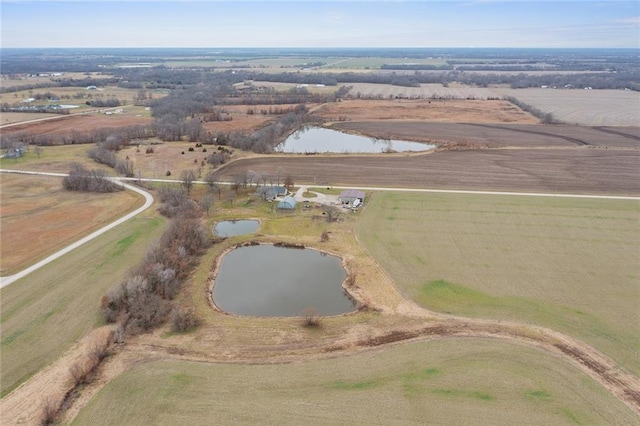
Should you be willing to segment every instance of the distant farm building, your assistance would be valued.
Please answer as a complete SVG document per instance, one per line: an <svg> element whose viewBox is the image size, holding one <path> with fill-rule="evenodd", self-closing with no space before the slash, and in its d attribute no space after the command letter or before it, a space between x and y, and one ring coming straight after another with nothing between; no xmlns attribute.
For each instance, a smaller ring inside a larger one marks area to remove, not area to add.
<svg viewBox="0 0 640 426"><path fill-rule="evenodd" d="M278 206L277 207L278 209L291 210L295 209L296 204L296 200L293 197L289 196L285 196L282 200L278 202Z"/></svg>
<svg viewBox="0 0 640 426"><path fill-rule="evenodd" d="M14 158L14 159L22 157L25 153L26 152L26 148L24 144L17 144L17 145L7 148L4 157L7 158Z"/></svg>
<svg viewBox="0 0 640 426"><path fill-rule="evenodd" d="M340 202L347 207L354 207L364 202L365 197L365 193L362 191L354 189L349 189L342 192L339 197Z"/></svg>

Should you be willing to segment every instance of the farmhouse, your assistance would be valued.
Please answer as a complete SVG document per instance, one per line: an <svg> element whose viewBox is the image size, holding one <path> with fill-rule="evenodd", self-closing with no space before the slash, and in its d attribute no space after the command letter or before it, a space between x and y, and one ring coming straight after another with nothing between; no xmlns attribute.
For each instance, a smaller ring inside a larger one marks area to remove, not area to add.
<svg viewBox="0 0 640 426"><path fill-rule="evenodd" d="M363 202L366 194L362 191L354 189L349 189L342 192L339 197L340 202L347 207L354 207L358 205Z"/></svg>
<svg viewBox="0 0 640 426"><path fill-rule="evenodd" d="M282 186L262 186L257 189L257 194L264 200L272 201L273 200L280 196L285 196L287 192L286 187Z"/></svg>
<svg viewBox="0 0 640 426"><path fill-rule="evenodd" d="M292 197L290 196L285 196L278 204L277 208L280 209L291 210L295 209L296 204L296 200Z"/></svg>

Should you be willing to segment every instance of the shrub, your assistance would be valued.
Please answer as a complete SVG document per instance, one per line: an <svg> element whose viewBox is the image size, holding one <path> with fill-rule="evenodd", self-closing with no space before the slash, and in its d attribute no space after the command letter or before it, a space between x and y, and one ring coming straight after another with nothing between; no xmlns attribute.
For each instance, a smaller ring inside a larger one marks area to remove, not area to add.
<svg viewBox="0 0 640 426"><path fill-rule="evenodd" d="M104 164L110 167L115 167L117 160L116 154L112 151L102 147L97 147L89 149L86 154L92 159L98 163Z"/></svg>
<svg viewBox="0 0 640 426"><path fill-rule="evenodd" d="M69 373L72 379L74 387L76 386L88 383L89 379L88 378L94 367L89 361L85 360L86 361L76 361L69 369Z"/></svg>
<svg viewBox="0 0 640 426"><path fill-rule="evenodd" d="M317 327L321 326L321 321L319 313L313 308L307 308L302 312L303 320L303 326L308 328Z"/></svg>
<svg viewBox="0 0 640 426"><path fill-rule="evenodd" d="M156 294L150 292L147 280L140 276L133 276L126 281L123 285L126 296L127 312L128 316L127 327L134 333L145 332L165 321L170 310L169 302L163 299Z"/></svg>
<svg viewBox="0 0 640 426"><path fill-rule="evenodd" d="M56 399L52 397L47 397L43 402L42 412L40 418L40 425L49 425L54 424L60 407L60 403Z"/></svg>
<svg viewBox="0 0 640 426"><path fill-rule="evenodd" d="M189 309L174 308L171 314L172 331L177 332L183 332L188 331L198 326L200 322L193 311Z"/></svg>
<svg viewBox="0 0 640 426"><path fill-rule="evenodd" d="M107 173L105 171L96 169L92 170L85 169L82 165L73 162L72 168L68 176L63 179L63 185L64 189L71 191L100 192L100 193L113 192L124 189L122 186L116 185L113 181L109 180Z"/></svg>

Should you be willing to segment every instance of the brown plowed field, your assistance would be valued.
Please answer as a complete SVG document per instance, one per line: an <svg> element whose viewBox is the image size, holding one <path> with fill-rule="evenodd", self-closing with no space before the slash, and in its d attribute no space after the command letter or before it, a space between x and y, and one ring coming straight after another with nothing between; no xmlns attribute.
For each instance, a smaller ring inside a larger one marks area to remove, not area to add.
<svg viewBox="0 0 640 426"><path fill-rule="evenodd" d="M338 130L363 134L383 138L421 141L447 146L463 145L482 148L517 147L535 148L542 147L568 147L588 145L597 147L640 148L640 128L632 127L611 128L607 127L587 127L564 125L519 124L444 123L419 121L391 121L366 121L334 123L331 127Z"/></svg>
<svg viewBox="0 0 640 426"><path fill-rule="evenodd" d="M640 150L613 150L582 148L565 149L514 149L443 151L430 154L418 155L342 156L321 157L311 156L282 157L278 156L240 160L229 164L217 173L219 179L232 180L234 176L249 169L261 172L270 173L280 168L293 176L296 183L327 185L373 186L465 190L540 192L640 195Z"/></svg>

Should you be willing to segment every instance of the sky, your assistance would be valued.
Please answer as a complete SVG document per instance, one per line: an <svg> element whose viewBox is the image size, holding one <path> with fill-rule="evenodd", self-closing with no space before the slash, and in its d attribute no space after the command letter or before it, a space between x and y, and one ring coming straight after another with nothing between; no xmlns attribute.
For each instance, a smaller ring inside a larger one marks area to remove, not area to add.
<svg viewBox="0 0 640 426"><path fill-rule="evenodd" d="M611 48L640 48L640 1L594 0L440 0L331 1L317 0L275 1L174 0L170 1L144 0L133 1L123 0L0 0L0 46L4 48L15 47L338 47L448 47Z"/></svg>

